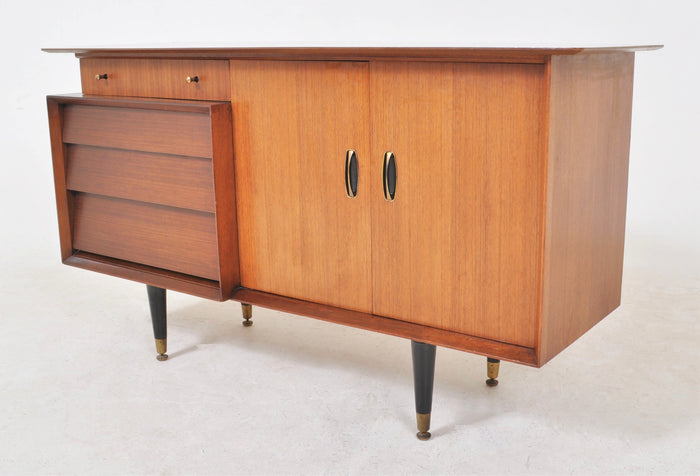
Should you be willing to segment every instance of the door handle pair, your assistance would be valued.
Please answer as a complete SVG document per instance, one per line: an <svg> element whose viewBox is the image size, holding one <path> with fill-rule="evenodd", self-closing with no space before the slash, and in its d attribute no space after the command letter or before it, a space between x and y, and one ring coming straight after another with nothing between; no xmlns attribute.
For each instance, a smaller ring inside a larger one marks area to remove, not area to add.
<svg viewBox="0 0 700 476"><path fill-rule="evenodd" d="M392 201L395 199L397 179L396 162L394 152L388 151L384 155L382 171L383 190L386 201ZM353 198L357 196L357 190L359 175L357 154L354 150L350 149L346 151L345 172L345 177L346 193L349 198Z"/></svg>

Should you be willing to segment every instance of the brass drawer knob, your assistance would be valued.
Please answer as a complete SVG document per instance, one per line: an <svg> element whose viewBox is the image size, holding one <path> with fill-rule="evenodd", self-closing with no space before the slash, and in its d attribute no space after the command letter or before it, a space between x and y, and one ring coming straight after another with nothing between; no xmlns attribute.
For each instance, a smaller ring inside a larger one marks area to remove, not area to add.
<svg viewBox="0 0 700 476"><path fill-rule="evenodd" d="M95 77L95 80L107 80L108 78L108 74L104 73L106 74L97 74L93 77Z"/></svg>
<svg viewBox="0 0 700 476"><path fill-rule="evenodd" d="M198 76L187 76L186 78L186 82L189 83L193 83L191 82L198 83L199 81L199 80Z"/></svg>

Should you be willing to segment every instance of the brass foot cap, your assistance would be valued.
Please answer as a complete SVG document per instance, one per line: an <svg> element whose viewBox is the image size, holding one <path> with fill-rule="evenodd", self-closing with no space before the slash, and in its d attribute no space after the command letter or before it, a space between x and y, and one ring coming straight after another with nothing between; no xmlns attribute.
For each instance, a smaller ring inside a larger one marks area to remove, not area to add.
<svg viewBox="0 0 700 476"><path fill-rule="evenodd" d="M248 327L252 326L253 324L254 323L250 320L244 320L243 322L243 326Z"/></svg>
<svg viewBox="0 0 700 476"><path fill-rule="evenodd" d="M426 431L427 432L422 432L418 431L416 435L419 440L425 441L430 439L431 437L431 433Z"/></svg>
<svg viewBox="0 0 700 476"><path fill-rule="evenodd" d="M168 355L166 354L160 354L156 357L158 361L166 361L168 359Z"/></svg>
<svg viewBox="0 0 700 476"><path fill-rule="evenodd" d="M247 320L251 319L252 317L252 305L243 303L241 303L242 313L242 317Z"/></svg>
<svg viewBox="0 0 700 476"><path fill-rule="evenodd" d="M494 387L498 385L498 380L491 378L487 380L486 381L487 386L492 387Z"/></svg>

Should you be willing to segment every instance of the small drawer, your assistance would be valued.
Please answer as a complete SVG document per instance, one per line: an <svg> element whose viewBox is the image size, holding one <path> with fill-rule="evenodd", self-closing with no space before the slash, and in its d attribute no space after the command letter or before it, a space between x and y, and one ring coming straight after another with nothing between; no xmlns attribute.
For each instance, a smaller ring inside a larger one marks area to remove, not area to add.
<svg viewBox="0 0 700 476"><path fill-rule="evenodd" d="M214 214L181 209L84 193L75 193L73 199L73 245L75 249L109 257L218 281L219 273L217 246L216 223Z"/></svg>
<svg viewBox="0 0 700 476"><path fill-rule="evenodd" d="M227 60L189 60L84 58L80 62L82 90L84 94L203 100L230 101L229 64Z"/></svg>

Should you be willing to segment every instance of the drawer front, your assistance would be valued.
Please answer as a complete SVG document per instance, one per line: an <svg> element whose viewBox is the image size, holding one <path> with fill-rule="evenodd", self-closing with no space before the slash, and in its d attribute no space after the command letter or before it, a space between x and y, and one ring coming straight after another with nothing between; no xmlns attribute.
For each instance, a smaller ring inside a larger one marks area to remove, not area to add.
<svg viewBox="0 0 700 476"><path fill-rule="evenodd" d="M213 214L84 193L75 193L73 199L73 247L79 250L213 280L219 280L215 218Z"/></svg>
<svg viewBox="0 0 700 476"><path fill-rule="evenodd" d="M210 117L205 114L187 112L80 105L66 105L64 111L63 142L69 144L79 144L169 154L208 158L212 157L212 139Z"/></svg>
<svg viewBox="0 0 700 476"><path fill-rule="evenodd" d="M69 190L98 194L213 213L215 209L212 160L206 159L79 145L67 145L66 150L66 183Z"/></svg>
<svg viewBox="0 0 700 476"><path fill-rule="evenodd" d="M180 60L158 59L113 59L85 58L80 61L82 90L84 94L162 98L226 101L230 100L229 64L227 60ZM192 79L196 77L197 81L187 81L188 77Z"/></svg>

